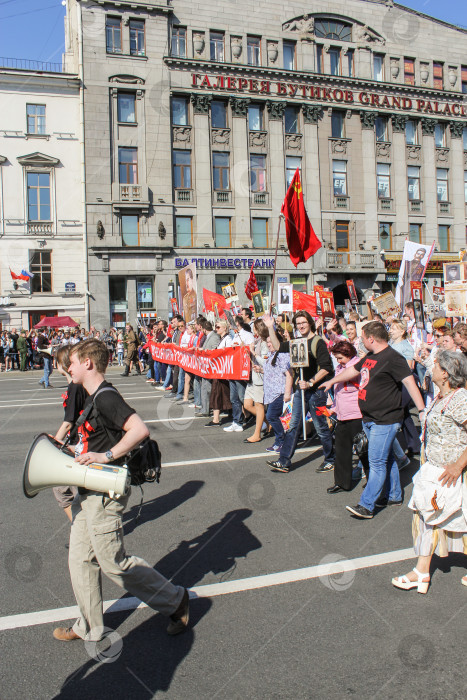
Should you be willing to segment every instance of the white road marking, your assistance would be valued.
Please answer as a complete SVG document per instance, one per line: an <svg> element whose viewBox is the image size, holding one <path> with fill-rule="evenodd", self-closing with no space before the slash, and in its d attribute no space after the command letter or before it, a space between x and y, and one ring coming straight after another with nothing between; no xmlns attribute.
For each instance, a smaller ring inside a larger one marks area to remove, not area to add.
<svg viewBox="0 0 467 700"><path fill-rule="evenodd" d="M163 468L183 466L192 465L212 463L219 462L217 463L267 457L273 459L276 453L264 452L259 453L255 453L227 456L221 456L196 460L174 462L162 464ZM321 446L317 447L302 448L295 450L295 454L315 452L321 450Z"/></svg>
<svg viewBox="0 0 467 700"><path fill-rule="evenodd" d="M413 548L408 548L364 557L269 574L219 583L196 586L190 589L190 598L214 597L302 581L315 579L323 576L338 575L352 571L390 564L414 558ZM0 631L23 628L66 620L70 620L79 616L79 610L77 606L66 607L1 617L0 622ZM104 612L112 613L146 607L140 600L134 597L105 601L103 605Z"/></svg>
<svg viewBox="0 0 467 700"><path fill-rule="evenodd" d="M19 403L15 404L6 403L7 399L0 400L0 409L4 409L20 407L37 407L49 405L62 405L62 400L57 400L48 402L44 402L39 398L33 398L29 399L25 398L23 403ZM122 396L126 401L127 399L131 401L144 399L153 398L151 394L146 394L142 395L138 395ZM36 402L42 401L40 404Z"/></svg>

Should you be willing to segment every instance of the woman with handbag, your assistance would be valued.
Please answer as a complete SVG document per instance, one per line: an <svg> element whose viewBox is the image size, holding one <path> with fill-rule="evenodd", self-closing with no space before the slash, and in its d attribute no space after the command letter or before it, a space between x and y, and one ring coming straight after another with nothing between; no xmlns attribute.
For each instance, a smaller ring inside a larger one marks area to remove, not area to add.
<svg viewBox="0 0 467 700"><path fill-rule="evenodd" d="M337 424L334 432L336 457L334 472L334 485L327 489L327 493L332 494L350 490L352 485L352 448L354 439L362 430L362 415L359 408L358 399L358 391L359 381L353 382L339 382L334 385L334 403L331 411L337 415ZM348 340L342 340L331 346L331 352L338 364L335 370L336 377L341 372L360 361L355 348ZM367 462L364 466L368 471ZM362 456L362 460L367 459Z"/></svg>
<svg viewBox="0 0 467 700"><path fill-rule="evenodd" d="M426 593L430 583L430 564L433 553L444 558L450 552L467 553L467 392L465 388L467 380L467 357L460 353L441 351L436 356L432 375L433 381L439 389L439 394L426 411L423 423L422 441L425 460L413 480L414 486L409 506L414 512L412 529L415 553L418 557L417 565L410 573L392 579L392 585L403 590L417 589L419 593ZM462 584L467 586L467 576L463 576Z"/></svg>

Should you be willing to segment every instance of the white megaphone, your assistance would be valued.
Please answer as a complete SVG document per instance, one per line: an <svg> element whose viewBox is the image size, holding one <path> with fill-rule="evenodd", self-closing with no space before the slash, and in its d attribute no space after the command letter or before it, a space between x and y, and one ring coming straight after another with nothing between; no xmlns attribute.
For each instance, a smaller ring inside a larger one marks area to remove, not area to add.
<svg viewBox="0 0 467 700"><path fill-rule="evenodd" d="M26 458L23 476L23 490L26 497L33 498L39 491L56 486L78 486L93 491L108 493L111 498L118 497L127 493L130 486L130 477L127 467L107 464L96 464L82 465L75 461L73 453L68 449L58 449L63 446L52 437L44 433L37 436L30 448Z"/></svg>

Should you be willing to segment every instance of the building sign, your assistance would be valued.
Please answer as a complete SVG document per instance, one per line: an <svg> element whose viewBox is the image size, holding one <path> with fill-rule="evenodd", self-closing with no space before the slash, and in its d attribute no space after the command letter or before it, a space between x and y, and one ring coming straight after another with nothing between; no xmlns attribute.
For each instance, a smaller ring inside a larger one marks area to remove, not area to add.
<svg viewBox="0 0 467 700"><path fill-rule="evenodd" d="M315 100L321 102L336 103L369 107L380 110L401 110L407 112L416 112L425 114L467 118L467 105L456 103L440 102L436 100L409 98L391 94L389 95L365 91L324 87L320 85L313 85L311 81L306 83L293 83L281 81L261 80L229 76L192 73L192 87L199 88L262 95Z"/></svg>
<svg viewBox="0 0 467 700"><path fill-rule="evenodd" d="M192 258L191 260L179 258L175 258L175 268L180 268L185 267L191 263L195 263L197 269L247 269L251 269L251 267L262 269L274 269L274 258L269 259L237 258L206 258Z"/></svg>
<svg viewBox="0 0 467 700"><path fill-rule="evenodd" d="M435 258L436 253L430 259L426 269L426 273L434 273L439 275L443 275L443 263L453 263L459 261L459 255L444 255ZM398 272L400 268L403 256L399 255L396 257L385 256L384 262L387 275L391 273ZM386 279L389 281L387 276Z"/></svg>
<svg viewBox="0 0 467 700"><path fill-rule="evenodd" d="M76 284L73 282L69 282L65 283L65 292L68 293L74 293L76 290Z"/></svg>

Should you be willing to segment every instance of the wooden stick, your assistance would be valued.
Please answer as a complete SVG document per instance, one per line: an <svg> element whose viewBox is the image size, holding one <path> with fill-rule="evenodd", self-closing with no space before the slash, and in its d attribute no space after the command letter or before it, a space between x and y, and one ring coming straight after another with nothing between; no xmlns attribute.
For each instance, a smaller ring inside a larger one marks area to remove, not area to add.
<svg viewBox="0 0 467 700"><path fill-rule="evenodd" d="M276 271L277 259L278 253L279 237L281 224L281 220L285 217L283 214L279 214L277 234L275 252L274 264L273 279L272 277L271 291L269 311L270 315L273 303L274 294L274 290Z"/></svg>

